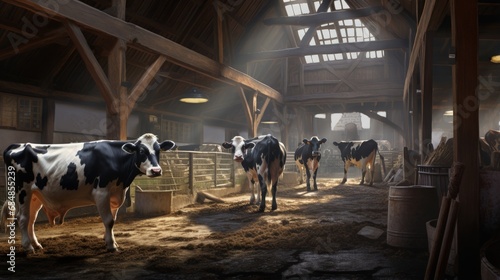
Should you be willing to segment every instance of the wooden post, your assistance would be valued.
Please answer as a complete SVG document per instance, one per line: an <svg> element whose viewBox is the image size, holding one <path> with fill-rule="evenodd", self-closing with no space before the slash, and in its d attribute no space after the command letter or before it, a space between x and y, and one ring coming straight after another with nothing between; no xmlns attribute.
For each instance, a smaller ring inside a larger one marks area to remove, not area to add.
<svg viewBox="0 0 500 280"><path fill-rule="evenodd" d="M452 34L452 47L455 51L455 63L452 67L453 78L454 144L454 160L464 163L467 168L463 175L459 197L460 207L458 211L458 250L459 254L458 267L458 273L461 279L480 279L480 259L479 192L479 177L478 154L479 128L478 117L479 101L476 94L478 85L478 13L477 0L464 1L460 0L451 0L450 7Z"/></svg>
<svg viewBox="0 0 500 280"><path fill-rule="evenodd" d="M108 57L108 72L107 74L114 98L113 104L110 105L115 108L114 112L107 111L107 139L114 139L127 140L127 124L129 113L127 101L128 88L123 85L126 80L126 63L125 59L126 45L123 40L117 40Z"/></svg>
<svg viewBox="0 0 500 280"><path fill-rule="evenodd" d="M425 48L423 49L424 55L422 60L421 77L421 88L422 92L421 97L421 105L420 142L420 153L424 159L429 152L427 149L427 144L432 142L432 114L433 80L433 32L426 32L425 37Z"/></svg>
<svg viewBox="0 0 500 280"><path fill-rule="evenodd" d="M194 194L194 157L193 153L190 152L189 155L189 180L188 187L190 191L191 194Z"/></svg>

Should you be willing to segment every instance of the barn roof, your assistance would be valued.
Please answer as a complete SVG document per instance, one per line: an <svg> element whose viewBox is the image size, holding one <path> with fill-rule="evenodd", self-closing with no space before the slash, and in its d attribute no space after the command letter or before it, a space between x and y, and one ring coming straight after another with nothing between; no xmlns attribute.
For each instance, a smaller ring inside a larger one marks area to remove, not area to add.
<svg viewBox="0 0 500 280"><path fill-rule="evenodd" d="M358 84L351 81L352 76L368 74L361 69L377 65L383 69L392 67L407 68L413 39L423 5L420 1L344 0L351 10L338 10L338 1L297 0L293 1L267 0L238 1L228 0L207 1L197 0L180 1L138 0L127 0L125 12L116 10L117 4L125 2L116 0L52 1L48 11L38 1L20 0L0 0L0 91L74 101L95 103L110 107L111 98L102 92L113 91L106 82L105 76L112 76L120 66L122 84L135 102L134 110L162 112L179 116L203 117L208 120L245 124L243 94L248 100L258 92L258 107L264 106L268 97L274 106L300 106L312 113L358 110L379 110L390 109L402 102L405 85L405 72L400 70L398 75L386 74L376 82ZM498 33L500 6L493 1L480 1L480 59L482 67L497 77L498 70L489 61L491 54L500 50ZM366 43L350 42L345 38L334 45L320 45L322 29L337 29L339 36L342 19L358 19L375 38ZM450 19L446 0L443 7L436 5L429 29L437 34L435 53L437 64L448 64ZM210 102L193 106L179 102L178 98L194 86L209 96ZM310 14L302 16L287 16L287 5L300 4L308 7ZM114 48L123 48L126 65L116 66L109 57ZM345 58L349 52L362 53L358 58L327 61L321 58L323 54L342 54ZM384 57L369 59L363 56L364 51L384 50ZM319 63L307 63L307 55L319 55ZM301 41L302 36L319 43L315 46ZM440 80L437 87L451 88ZM451 71L447 69L438 69L437 73ZM298 30L311 29L300 34Z"/></svg>

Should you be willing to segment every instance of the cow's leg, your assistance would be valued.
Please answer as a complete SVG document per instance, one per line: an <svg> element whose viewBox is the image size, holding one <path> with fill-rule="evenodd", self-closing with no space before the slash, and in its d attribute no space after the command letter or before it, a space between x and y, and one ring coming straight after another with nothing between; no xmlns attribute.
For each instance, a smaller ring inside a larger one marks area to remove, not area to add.
<svg viewBox="0 0 500 280"><path fill-rule="evenodd" d="M255 199L256 201L255 194L255 181L251 177L247 175L248 176L248 180L251 193L250 199L250 203L251 205L255 204Z"/></svg>
<svg viewBox="0 0 500 280"><path fill-rule="evenodd" d="M273 180L271 192L272 192L272 206L271 210L276 210L277 208L276 196L277 190L278 180L276 177L276 180Z"/></svg>
<svg viewBox="0 0 500 280"><path fill-rule="evenodd" d="M299 183L302 184L304 183L304 179L305 173L304 175L305 171L304 173L304 168L300 167L299 170L299 174L300 178L299 181L300 179Z"/></svg>
<svg viewBox="0 0 500 280"><path fill-rule="evenodd" d="M306 179L306 183L307 191L309 192L311 191L310 182L311 173L307 165L305 165L306 175L307 175Z"/></svg>
<svg viewBox="0 0 500 280"><path fill-rule="evenodd" d="M39 243L36 237L34 227L38 214L39 210L43 207L42 201L35 196L37 195L32 195L32 198L30 208L30 213L28 226L28 230L29 238L31 241L32 245L36 246L39 249L43 249L42 245ZM52 218L48 216L49 221L49 223Z"/></svg>
<svg viewBox="0 0 500 280"><path fill-rule="evenodd" d="M256 205L260 205L261 201L261 193L262 195L261 189L260 187L256 187L255 186L256 191L256 199L257 199L255 203ZM255 184L254 182L254 187L255 185ZM255 179L254 181L255 182Z"/></svg>
<svg viewBox="0 0 500 280"><path fill-rule="evenodd" d="M373 160L370 164L370 173L371 177L370 180L370 184L368 185L372 186L374 181L375 161L375 157L374 155Z"/></svg>
<svg viewBox="0 0 500 280"><path fill-rule="evenodd" d="M345 163L344 166L344 175L343 179L341 183L342 184L346 183L347 179L347 174L349 167L350 163L348 162L343 162Z"/></svg>
<svg viewBox="0 0 500 280"><path fill-rule="evenodd" d="M117 245L114 236L113 232L113 228L115 220L111 210L110 199L110 195L106 192L107 188L98 188L96 193L94 197L95 199L97 208L105 228L105 233L104 237L107 249L107 250L112 252L117 251Z"/></svg>
<svg viewBox="0 0 500 280"><path fill-rule="evenodd" d="M317 182L316 180L318 168L317 167L314 171L313 175L314 191L317 191L318 190L317 186Z"/></svg>
<svg viewBox="0 0 500 280"><path fill-rule="evenodd" d="M296 163L297 170L299 177L299 184L303 184L304 182L304 176L303 165L301 164L299 160L297 160Z"/></svg>
<svg viewBox="0 0 500 280"><path fill-rule="evenodd" d="M19 215L18 219L19 225L21 232L21 243L24 250L29 253L33 253L34 249L32 245L32 241L31 239L32 235L29 230L30 228L30 208L32 196L31 190L26 191L26 188L22 188L18 195L19 199L19 210L18 215Z"/></svg>
<svg viewBox="0 0 500 280"><path fill-rule="evenodd" d="M362 177L360 182L359 185L363 185L364 183L364 181L366 173L366 164L362 166Z"/></svg>
<svg viewBox="0 0 500 280"><path fill-rule="evenodd" d="M258 174L259 184L260 184L261 196L261 200L259 210L259 212L264 212L266 204L267 185L266 185L264 177L260 174Z"/></svg>

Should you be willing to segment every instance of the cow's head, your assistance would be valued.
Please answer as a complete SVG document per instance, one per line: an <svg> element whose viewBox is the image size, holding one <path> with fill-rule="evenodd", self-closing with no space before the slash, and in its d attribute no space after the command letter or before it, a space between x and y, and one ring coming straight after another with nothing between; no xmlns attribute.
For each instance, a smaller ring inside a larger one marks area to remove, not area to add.
<svg viewBox="0 0 500 280"><path fill-rule="evenodd" d="M247 150L253 148L256 144L252 142L246 142L244 138L240 136L236 136L230 141L222 143L222 146L226 149L230 149L231 147L233 154L234 154L233 159L238 162L242 162L244 159Z"/></svg>
<svg viewBox="0 0 500 280"><path fill-rule="evenodd" d="M305 138L303 139L303 143L310 146L311 148L312 153L311 156L314 157L321 156L320 148L321 144L325 143L327 140L326 138L322 138L320 141L319 138L316 136L314 136L309 140Z"/></svg>
<svg viewBox="0 0 500 280"><path fill-rule="evenodd" d="M352 142L347 142L343 141L339 143L337 142L333 142L334 145L338 147L341 153L342 157L347 156L350 152L351 147L355 144Z"/></svg>
<svg viewBox="0 0 500 280"><path fill-rule="evenodd" d="M172 149L175 145L174 141L167 140L159 144L155 135L148 133L138 138L135 143L127 143L122 146L122 149L127 153L135 155L135 165L139 170L142 173L149 177L154 177L162 175L162 170L159 164L159 158L160 150L166 151Z"/></svg>

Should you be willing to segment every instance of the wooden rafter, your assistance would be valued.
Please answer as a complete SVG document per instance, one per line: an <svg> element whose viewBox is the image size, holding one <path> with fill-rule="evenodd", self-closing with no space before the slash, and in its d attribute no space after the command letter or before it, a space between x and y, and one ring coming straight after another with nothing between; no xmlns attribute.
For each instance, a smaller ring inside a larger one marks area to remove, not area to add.
<svg viewBox="0 0 500 280"><path fill-rule="evenodd" d="M110 83L104 71L97 60L89 46L82 32L79 27L74 24L70 22L65 22L66 28L70 37L74 43L76 48L80 54L87 68L97 85L108 107L109 112L117 113L117 109L114 105L114 97L112 88Z"/></svg>
<svg viewBox="0 0 500 280"><path fill-rule="evenodd" d="M407 102L408 94L411 80L413 76L421 49L425 43L424 37L427 31L432 31L436 29L446 14L448 10L448 4L449 0L438 1L436 0L429 0L425 1L424 8L417 29L414 41L409 60L408 68L405 80L403 98L404 101Z"/></svg>
<svg viewBox="0 0 500 280"><path fill-rule="evenodd" d="M302 40L300 44L302 48L303 47L309 45L310 42L316 32L316 25L311 25L307 31L302 38ZM318 9L316 12L317 13L322 13L327 11L330 5L331 1L332 0L323 0Z"/></svg>
<svg viewBox="0 0 500 280"><path fill-rule="evenodd" d="M143 74L139 80L131 91L128 97L128 102L130 110L139 98L145 91L147 87L161 67L166 60L166 57L162 56L159 56L148 68Z"/></svg>
<svg viewBox="0 0 500 280"><path fill-rule="evenodd" d="M54 44L58 40L65 37L67 38L67 34L65 29L66 28L62 27L45 34L41 37L35 38L28 40L23 37L23 39L27 41L22 43L15 47L14 46L10 46L5 49L0 51L0 60L4 60L19 54L37 49L47 45Z"/></svg>
<svg viewBox="0 0 500 280"><path fill-rule="evenodd" d="M268 25L272 25L276 24L287 25L310 26L318 26L322 24L330 23L335 21L349 19L364 17L372 15L383 10L383 7L379 6L364 8L353 10L347 10L327 12L305 15L273 18L265 19L264 23Z"/></svg>
<svg viewBox="0 0 500 280"><path fill-rule="evenodd" d="M125 21L116 18L76 0L68 0L62 5L51 5L50 3L33 0L4 0L8 3L34 12L41 12L46 14L56 20L64 22L70 20L87 29L123 40L128 44L135 45L158 54L165 56L169 62L202 74L215 79L219 79L227 83L235 85L242 85L250 88L281 103L283 102L282 96L274 89L231 67L219 63L179 44L165 38L157 34Z"/></svg>
<svg viewBox="0 0 500 280"><path fill-rule="evenodd" d="M394 40L384 40L364 42L348 43L343 43L331 45L322 45L293 48L278 50L266 51L254 53L242 54L241 56L245 61L264 60L298 56L322 54L329 54L349 52L371 51L397 49L408 49L408 40L396 39Z"/></svg>

